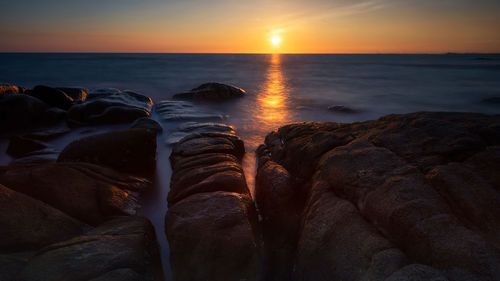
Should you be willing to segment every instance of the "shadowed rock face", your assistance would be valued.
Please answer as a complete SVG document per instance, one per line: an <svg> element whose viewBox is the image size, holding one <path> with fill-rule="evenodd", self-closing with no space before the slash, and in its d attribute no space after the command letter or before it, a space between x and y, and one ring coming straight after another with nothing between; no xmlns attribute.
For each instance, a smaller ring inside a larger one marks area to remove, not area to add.
<svg viewBox="0 0 500 281"><path fill-rule="evenodd" d="M0 167L0 183L11 189L42 201L62 211L71 216L89 224L95 225L114 215L133 215L138 207L136 195L150 183L146 180L125 175L103 167L85 163L61 163L51 164L30 164Z"/></svg>
<svg viewBox="0 0 500 281"><path fill-rule="evenodd" d="M175 144L170 158L173 170L170 191L168 197L169 209L166 215L165 228L171 251L171 262L174 280L261 280L261 262L259 250L259 237L256 233L257 217L254 205L249 193L241 165L244 149L243 142L235 134L215 132L209 133L204 132L188 135Z"/></svg>
<svg viewBox="0 0 500 281"><path fill-rule="evenodd" d="M218 83L205 83L196 88L192 89L190 92L177 94L172 97L175 99L193 99L197 100L218 101L228 100L234 98L243 97L247 94L244 90L235 86Z"/></svg>
<svg viewBox="0 0 500 281"><path fill-rule="evenodd" d="M136 128L131 129L121 130L85 137L75 141L66 146L59 156L58 162L84 162L97 164L109 167L119 171L126 172L151 174L155 170L156 164L156 132L150 129Z"/></svg>
<svg viewBox="0 0 500 281"><path fill-rule="evenodd" d="M278 280L285 275L297 280L500 280L500 189L500 116L460 113L415 113L403 115L389 115L374 121L349 124L319 123L298 123L285 126L267 136L265 146L259 147L259 165L256 190L257 203L264 219L264 241L276 241L275 245L267 243L266 253L271 265L270 279ZM283 224L289 230L295 226L297 231L283 232L272 225ZM293 260L287 271L277 266L288 260ZM284 254L278 250L284 245L290 250ZM286 213L299 214L294 221Z"/></svg>

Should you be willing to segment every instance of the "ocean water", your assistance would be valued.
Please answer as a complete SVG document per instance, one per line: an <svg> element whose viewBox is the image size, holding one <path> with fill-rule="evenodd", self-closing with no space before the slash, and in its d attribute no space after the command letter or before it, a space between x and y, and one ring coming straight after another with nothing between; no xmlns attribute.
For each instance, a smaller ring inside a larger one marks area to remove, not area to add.
<svg viewBox="0 0 500 281"><path fill-rule="evenodd" d="M256 166L254 150L263 140L267 133L289 122L309 121L353 122L374 119L387 114L420 111L461 111L500 114L500 103L488 102L489 98L500 97L500 55L451 54L443 55L294 55L202 54L0 54L0 82L30 87L40 84L52 86L79 86L90 88L110 87L133 90L151 97L155 101L170 99L173 94L186 91L203 83L212 81L233 84L247 91L247 97L224 103L203 103L202 107L223 112L228 116L224 123L233 125L244 140L247 152L243 163L250 189L253 191ZM171 172L168 160L170 149L162 141L177 124L163 123L166 132L159 137L158 156L158 166L153 188L144 195L139 213L150 218L155 226L161 248L166 279L171 280L168 255L168 246L164 232L164 219ZM56 146L63 147L81 133L75 133L58 141ZM333 105L349 107L353 112L336 112L327 109ZM5 149L6 143L0 144L0 148ZM154 113L153 118L160 119Z"/></svg>

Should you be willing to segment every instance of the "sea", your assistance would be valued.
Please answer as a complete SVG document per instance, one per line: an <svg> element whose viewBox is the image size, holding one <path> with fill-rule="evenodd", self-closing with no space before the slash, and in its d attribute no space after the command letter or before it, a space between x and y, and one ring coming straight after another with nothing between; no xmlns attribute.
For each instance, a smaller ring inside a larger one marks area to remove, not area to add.
<svg viewBox="0 0 500 281"><path fill-rule="evenodd" d="M247 152L243 164L248 184L253 193L256 167L255 150L268 133L287 123L309 121L354 122L375 119L384 115L422 111L477 112L487 114L500 114L500 54L271 54L136 54L114 53L0 53L0 83L6 83L27 87L33 87L40 84L57 87L111 88L128 89L151 97L155 102L170 99L174 94L187 91L207 82L218 82L234 85L245 90L248 94L243 98L221 103L201 103L201 107L223 113L227 117L223 122L233 126L245 142ZM161 250L166 280L171 280L168 245L164 232L164 217L167 210L166 197L169 190L171 171L168 159L171 149L161 141L179 124L163 123L165 132L158 142L158 164L154 187L143 196L139 213L151 219L155 227ZM77 136L74 134L58 142L59 150ZM161 121L158 115L153 114L153 118Z"/></svg>

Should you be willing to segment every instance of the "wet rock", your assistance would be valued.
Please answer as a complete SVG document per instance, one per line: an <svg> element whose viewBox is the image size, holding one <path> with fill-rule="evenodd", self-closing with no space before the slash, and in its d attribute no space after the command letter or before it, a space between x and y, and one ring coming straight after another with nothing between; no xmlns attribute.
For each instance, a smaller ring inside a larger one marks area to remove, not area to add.
<svg viewBox="0 0 500 281"><path fill-rule="evenodd" d="M357 112L357 111L351 108L341 105L330 105L329 107L328 105L328 110L333 112L346 113L353 113Z"/></svg>
<svg viewBox="0 0 500 281"><path fill-rule="evenodd" d="M211 192L192 195L169 208L166 217L166 233L170 244L171 256L171 262L174 280L261 280L260 271L260 263L257 246L258 242L253 232L252 221L256 219L253 203L249 196L230 192Z"/></svg>
<svg viewBox="0 0 500 281"><path fill-rule="evenodd" d="M50 244L73 237L77 235L81 234L89 228L87 225L72 218L60 211L42 202L10 189L0 184L0 251L24 251L32 249L37 249Z"/></svg>
<svg viewBox="0 0 500 281"><path fill-rule="evenodd" d="M350 124L316 123L298 123L285 126L267 136L257 177L268 180L258 182L257 191L263 191L264 204L280 206L284 198L271 194L272 189L287 172L295 189L287 189L304 202L303 207L290 205L289 211L302 213L295 253L291 254L295 262L289 270L295 280L418 280L497 280L500 273L499 229L498 204L500 179L497 172L500 167L500 136L497 131L500 117L468 113L426 113L388 115L377 120ZM280 166L270 171L267 167L273 162ZM264 222L272 218L271 214L263 212ZM416 262L423 265L409 265Z"/></svg>
<svg viewBox="0 0 500 281"><path fill-rule="evenodd" d="M38 85L31 90L27 90L27 94L39 99L46 103L52 107L57 107L64 110L68 110L73 104L74 100L64 92L55 88L47 87L49 86Z"/></svg>
<svg viewBox="0 0 500 281"><path fill-rule="evenodd" d="M58 162L83 162L92 163L109 167L122 172L143 173L151 173L155 170L156 164L156 132L150 129L134 128L109 132L85 137L74 141L65 147L59 156Z"/></svg>
<svg viewBox="0 0 500 281"><path fill-rule="evenodd" d="M46 144L40 141L26 137L20 136L12 136L10 140L6 153L11 156L17 158L24 156L29 153L47 148Z"/></svg>
<svg viewBox="0 0 500 281"><path fill-rule="evenodd" d="M199 100L218 101L227 100L235 98L243 97L247 94L244 90L235 86L212 82L203 84L198 87L191 90L190 92L177 94L173 96L173 99L194 99Z"/></svg>
<svg viewBox="0 0 500 281"><path fill-rule="evenodd" d="M86 102L72 106L68 113L68 124L74 126L127 123L132 122L141 117L149 117L153 104L152 100L148 97L130 91L118 92L96 92L92 91L87 97Z"/></svg>
<svg viewBox="0 0 500 281"><path fill-rule="evenodd" d="M28 95L10 95L1 99L0 100L0 128L5 131L9 130L30 128L31 127L37 126L42 124L44 114L48 108L48 105L38 99Z"/></svg>
<svg viewBox="0 0 500 281"><path fill-rule="evenodd" d="M20 273L20 280L45 280L49 281L66 280L80 281L93 280L116 280L117 276L123 276L129 278L120 280L135 280L130 278L140 276L140 280L163 280L160 264L159 253L154 228L146 218L140 217L118 217L102 224L83 235L68 240L53 244L42 249L29 261Z"/></svg>
<svg viewBox="0 0 500 281"><path fill-rule="evenodd" d="M134 177L119 173L107 168L87 163L49 163L45 164L29 164L0 167L0 184L7 186L11 189L37 199L83 222L93 225L103 222L107 217L118 215L133 215L138 207L137 198L140 192L150 184L145 179Z"/></svg>
<svg viewBox="0 0 500 281"><path fill-rule="evenodd" d="M172 121L190 121L217 120L221 120L225 117L221 114L216 112L211 112L194 105L195 104L185 101L172 101L164 100L166 101L161 101L156 104L155 110L161 117L163 121L171 122Z"/></svg>
<svg viewBox="0 0 500 281"><path fill-rule="evenodd" d="M55 88L57 89L64 92L74 100L74 102L84 102L86 99L90 91L88 89L75 87L71 88L67 87L63 87L61 88Z"/></svg>
<svg viewBox="0 0 500 281"><path fill-rule="evenodd" d="M216 123L209 123L191 122L187 122L180 125L177 130L169 135L166 140L166 144L172 145L178 142L183 138L191 134L210 133L218 133L216 132L231 134L235 134L234 128L230 126L224 124Z"/></svg>
<svg viewBox="0 0 500 281"><path fill-rule="evenodd" d="M156 121L150 118L143 117L136 120L134 122L131 126L131 128L141 128L150 129L158 133L161 133L163 130L162 126Z"/></svg>

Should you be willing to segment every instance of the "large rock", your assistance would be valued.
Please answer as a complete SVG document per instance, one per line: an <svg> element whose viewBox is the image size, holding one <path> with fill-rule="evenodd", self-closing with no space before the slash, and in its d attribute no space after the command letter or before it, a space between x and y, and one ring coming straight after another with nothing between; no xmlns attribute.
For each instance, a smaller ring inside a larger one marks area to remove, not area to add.
<svg viewBox="0 0 500 281"><path fill-rule="evenodd" d="M349 124L319 123L298 123L285 126L267 136L257 177L257 204L263 207L264 222L275 219L267 206L279 208L287 197L303 198L301 203L288 205L289 213L302 212L296 250L290 257L296 261L289 269L294 280L440 280L499 280L500 273L499 212L500 200L498 171L500 167L500 116L460 113L415 113L403 115L389 115L374 121ZM274 190L279 186L297 186L287 190L294 195L276 196ZM282 180L288 174L292 184L281 184ZM272 244L267 244L271 252L276 250ZM264 237L269 234L264 227Z"/></svg>
<svg viewBox="0 0 500 281"><path fill-rule="evenodd" d="M19 280L46 281L60 281L69 280L76 281L99 280L164 280L161 271L159 253L154 228L146 218L140 217L119 217L104 223L82 235L68 240L53 244L42 249L27 263L18 276Z"/></svg>
<svg viewBox="0 0 500 281"><path fill-rule="evenodd" d="M0 167L0 183L16 191L30 196L46 203L75 218L92 225L96 225L111 216L120 215L134 215L138 206L137 199L140 192L149 185L149 181L119 173L107 168L85 163L49 163L47 164L29 164Z"/></svg>
<svg viewBox="0 0 500 281"><path fill-rule="evenodd" d="M79 88L71 87L73 88L65 87L58 87L60 88L55 88L57 89L64 92L66 94L70 97L76 102L83 102L86 100L88 93L89 95L89 90L84 88Z"/></svg>
<svg viewBox="0 0 500 281"><path fill-rule="evenodd" d="M10 95L0 99L0 127L3 131L28 128L36 126L43 125L44 117L45 113L48 108L48 105L38 99L28 95L20 94L16 94L14 95Z"/></svg>
<svg viewBox="0 0 500 281"><path fill-rule="evenodd" d="M248 195L226 192L211 192L193 195L179 202L169 209L166 216L165 227L170 246L171 263L174 280L261 280L260 271L260 260L258 254L258 243L253 231L252 223L257 219L252 200Z"/></svg>
<svg viewBox="0 0 500 281"><path fill-rule="evenodd" d="M68 123L73 126L94 125L106 124L129 123L141 117L149 117L153 104L152 100L148 97L130 91L118 92L93 92L89 93L85 102L72 106L68 113Z"/></svg>
<svg viewBox="0 0 500 281"><path fill-rule="evenodd" d="M58 89L49 87L47 86L39 85L30 90L27 91L27 94L37 98L43 101L52 107L56 107L60 108L64 110L68 110L73 104L74 100L64 92Z"/></svg>
<svg viewBox="0 0 500 281"><path fill-rule="evenodd" d="M13 85L3 84L1 85L0 86L0 98L2 98L12 94L24 93L27 90L24 88Z"/></svg>
<svg viewBox="0 0 500 281"><path fill-rule="evenodd" d="M40 201L10 189L0 184L0 252L5 251L24 251L32 249L37 249L50 244L73 237L82 233L89 228L87 225Z"/></svg>
<svg viewBox="0 0 500 281"><path fill-rule="evenodd" d="M244 90L235 86L211 82L213 83L206 83L199 86L186 93L175 94L173 97L175 99L192 99L213 101L217 101L228 100L234 98L244 97L247 94Z"/></svg>
<svg viewBox="0 0 500 281"><path fill-rule="evenodd" d="M157 132L157 133L161 133L163 132L163 128L160 123L150 118L144 117L143 117L134 121L132 125L131 124L131 128L141 128L150 129Z"/></svg>
<svg viewBox="0 0 500 281"><path fill-rule="evenodd" d="M156 132L150 129L134 128L109 132L90 136L79 139L66 146L59 156L58 162L84 162L97 164L113 168L119 171L138 173L151 173L155 171L156 163Z"/></svg>
<svg viewBox="0 0 500 281"><path fill-rule="evenodd" d="M194 105L195 104L185 101L173 101L165 100L157 103L155 107L155 111L159 114L163 121L171 122L174 121L191 121L214 120L220 120L225 119L223 115L217 112L211 112Z"/></svg>

